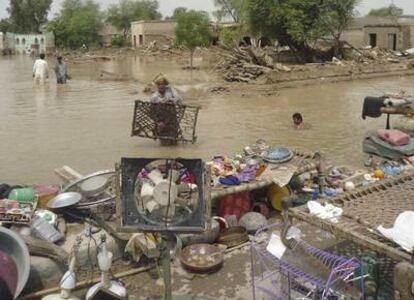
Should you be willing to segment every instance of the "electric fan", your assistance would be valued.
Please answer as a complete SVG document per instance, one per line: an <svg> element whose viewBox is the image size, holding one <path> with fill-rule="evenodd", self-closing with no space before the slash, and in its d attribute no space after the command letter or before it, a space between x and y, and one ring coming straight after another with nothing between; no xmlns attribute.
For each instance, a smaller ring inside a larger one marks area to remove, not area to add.
<svg viewBox="0 0 414 300"><path fill-rule="evenodd" d="M170 247L175 233L192 233L203 232L206 228L207 221L210 217L210 195L209 191L210 179L210 174L207 170L203 161L199 159L173 159L165 158L161 159L143 158L122 158L121 163L117 168L118 191L117 204L117 212L120 223L119 231L132 232L159 232L163 237L160 248L164 282L164 299L168 300L172 299L171 276L171 265Z"/></svg>
<svg viewBox="0 0 414 300"><path fill-rule="evenodd" d="M121 199L120 203L121 230L128 231L161 232L200 232L204 230L207 218L207 206L208 202L205 191L205 187L208 183L204 170L204 163L198 159L159 159L137 158L122 158L120 167Z"/></svg>

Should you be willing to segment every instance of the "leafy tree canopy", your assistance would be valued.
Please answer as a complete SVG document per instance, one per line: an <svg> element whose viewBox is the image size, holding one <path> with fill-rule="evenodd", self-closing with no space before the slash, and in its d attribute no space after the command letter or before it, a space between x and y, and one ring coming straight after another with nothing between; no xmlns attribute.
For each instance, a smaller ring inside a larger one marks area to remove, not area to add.
<svg viewBox="0 0 414 300"><path fill-rule="evenodd" d="M191 68L192 64L194 51L197 47L208 46L212 43L212 34L211 30L209 17L207 13L205 12L191 10L180 14L177 19L176 38L176 45L181 46L188 48L191 53Z"/></svg>
<svg viewBox="0 0 414 300"><path fill-rule="evenodd" d="M226 18L230 18L236 23L243 23L247 20L248 14L247 16L248 10L247 11L248 0L214 0L214 5L218 8L213 14L218 21L222 21Z"/></svg>
<svg viewBox="0 0 414 300"><path fill-rule="evenodd" d="M404 12L403 9L398 7L393 4L389 5L391 6L374 9L372 9L368 14L368 16L379 17L395 17L402 16Z"/></svg>
<svg viewBox="0 0 414 300"><path fill-rule="evenodd" d="M339 55L340 49L341 38L342 34L348 27L352 21L356 14L355 8L359 2L359 0L326 0L323 5L324 11L322 22L325 26L330 35L334 38L335 42L335 51L334 55Z"/></svg>
<svg viewBox="0 0 414 300"><path fill-rule="evenodd" d="M55 41L57 45L74 49L80 47L84 44L88 46L94 45L100 42L99 32L102 27L102 14L100 10L100 6L92 0L64 0L60 13L54 20L49 23L48 29L54 32L55 36Z"/></svg>
<svg viewBox="0 0 414 300"><path fill-rule="evenodd" d="M109 7L106 13L106 20L120 30L124 30L123 31L125 37L129 34L130 26L131 22L141 20L154 20L159 19L163 16L158 12L158 2L155 0L120 0L118 4Z"/></svg>
<svg viewBox="0 0 414 300"><path fill-rule="evenodd" d="M9 26L8 30L13 31L19 33L39 33L41 25L47 22L47 16L51 6L53 0L10 0L9 6L7 10L9 14Z"/></svg>
<svg viewBox="0 0 414 300"><path fill-rule="evenodd" d="M352 18L356 2L352 0L327 0L323 1L317 0L280 0L276 1L272 0L248 0L248 9L251 28L254 32L272 38L277 39L281 45L286 45L301 55L303 59L310 61L312 56L312 44L318 39L326 35L332 34L338 37L348 25Z"/></svg>
<svg viewBox="0 0 414 300"><path fill-rule="evenodd" d="M12 25L10 19L5 18L0 20L0 32L3 32L4 33L12 31Z"/></svg>
<svg viewBox="0 0 414 300"><path fill-rule="evenodd" d="M168 20L177 20L178 16L183 13L187 12L187 8L183 7L178 7L174 9L172 16L168 17L165 18Z"/></svg>

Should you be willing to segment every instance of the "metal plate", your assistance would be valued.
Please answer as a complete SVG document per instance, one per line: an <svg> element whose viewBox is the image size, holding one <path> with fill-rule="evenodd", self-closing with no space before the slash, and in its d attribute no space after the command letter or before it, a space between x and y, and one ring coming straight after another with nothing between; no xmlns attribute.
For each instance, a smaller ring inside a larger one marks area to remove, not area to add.
<svg viewBox="0 0 414 300"><path fill-rule="evenodd" d="M106 189L109 184L109 182L108 178L102 177L91 177L80 184L80 188L81 192L87 196L93 195L101 193Z"/></svg>
<svg viewBox="0 0 414 300"><path fill-rule="evenodd" d="M81 201L83 196L79 193L75 192L68 192L66 193L62 193L58 195L49 201L47 205L49 208L56 209L63 208L75 205Z"/></svg>
<svg viewBox="0 0 414 300"><path fill-rule="evenodd" d="M61 192L70 192L74 191L78 192L82 192L80 186L86 181L92 178L106 176L110 182L115 177L115 170L103 170L105 171L100 171L87 175L72 182L63 188ZM79 202L77 206L80 208L87 208L94 207L112 202L114 202L115 194L110 192L105 192L107 193L102 194L102 197L90 197L82 199L80 203ZM110 186L111 184L109 181L108 185Z"/></svg>

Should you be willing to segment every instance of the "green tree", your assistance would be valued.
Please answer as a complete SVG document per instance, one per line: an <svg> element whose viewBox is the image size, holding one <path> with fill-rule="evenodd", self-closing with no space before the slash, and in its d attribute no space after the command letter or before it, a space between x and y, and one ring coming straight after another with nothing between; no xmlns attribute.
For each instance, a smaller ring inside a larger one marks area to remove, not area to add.
<svg viewBox="0 0 414 300"><path fill-rule="evenodd" d="M125 37L121 36L116 36L114 37L113 37L111 41L111 45L119 47L122 47L126 45L127 43L127 41Z"/></svg>
<svg viewBox="0 0 414 300"><path fill-rule="evenodd" d="M324 14L322 19L322 23L325 24L327 30L334 39L335 44L334 47L334 55L336 56L341 55L341 37L343 33L351 23L356 14L355 9L360 0L325 0L323 5L324 7Z"/></svg>
<svg viewBox="0 0 414 300"><path fill-rule="evenodd" d="M21 33L36 33L40 32L40 26L47 22L47 16L51 6L53 0L10 0L10 4L7 10L9 14L9 17L11 25L10 29L16 32Z"/></svg>
<svg viewBox="0 0 414 300"><path fill-rule="evenodd" d="M248 4L249 18L251 29L254 33L261 34L270 38L277 39L282 46L289 46L291 50L298 54L304 61L311 61L313 54L312 44L319 38L329 33L323 20L325 10L320 0L281 0L277 1L271 0L248 0Z"/></svg>
<svg viewBox="0 0 414 300"><path fill-rule="evenodd" d="M170 20L177 20L178 16L183 13L187 12L187 8L183 7L179 7L175 8L171 17L168 17L165 19Z"/></svg>
<svg viewBox="0 0 414 300"><path fill-rule="evenodd" d="M180 14L177 19L176 38L176 45L188 48L190 51L190 67L193 68L193 60L194 52L197 47L208 46L212 43L212 34L210 26L210 21L207 13L198 11L191 10L191 11Z"/></svg>
<svg viewBox="0 0 414 300"><path fill-rule="evenodd" d="M239 29L237 28L228 27L224 27L219 30L219 39L221 44L226 47L232 47L237 46L241 38L241 33Z"/></svg>
<svg viewBox="0 0 414 300"><path fill-rule="evenodd" d="M10 20L6 18L5 19L1 19L0 22L0 32L7 33L5 32L10 32L12 29L12 25Z"/></svg>
<svg viewBox="0 0 414 300"><path fill-rule="evenodd" d="M154 20L159 19L163 16L158 12L158 2L155 0L120 0L118 4L109 7L106 13L107 18L105 19L118 29L123 31L124 38L126 38L130 30L130 26L131 22L141 20Z"/></svg>
<svg viewBox="0 0 414 300"><path fill-rule="evenodd" d="M379 17L397 17L402 16L404 12L403 9L398 7L393 4L392 4L387 7L384 7L376 9L372 9L368 14L368 16Z"/></svg>
<svg viewBox="0 0 414 300"><path fill-rule="evenodd" d="M214 0L214 5L218 8L213 14L219 22L226 18L230 18L236 23L244 23L247 18L247 8L248 0Z"/></svg>
<svg viewBox="0 0 414 300"><path fill-rule="evenodd" d="M65 0L62 5L62 8L59 15L54 20L49 23L48 29L54 32L55 36L55 41L58 46L74 49L81 47L84 44L89 46L98 44L100 40L99 32L102 27L102 14L99 5L92 0Z"/></svg>

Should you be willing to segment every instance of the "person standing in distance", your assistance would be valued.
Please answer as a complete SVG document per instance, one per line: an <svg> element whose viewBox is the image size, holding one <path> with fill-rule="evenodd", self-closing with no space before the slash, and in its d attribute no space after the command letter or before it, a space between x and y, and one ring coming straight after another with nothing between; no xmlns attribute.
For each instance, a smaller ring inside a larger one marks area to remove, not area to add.
<svg viewBox="0 0 414 300"><path fill-rule="evenodd" d="M36 60L33 67L33 74L34 82L37 84L44 84L46 80L48 77L49 70L48 68L48 64L45 59L45 54L41 53L43 54L40 54L39 59Z"/></svg>

